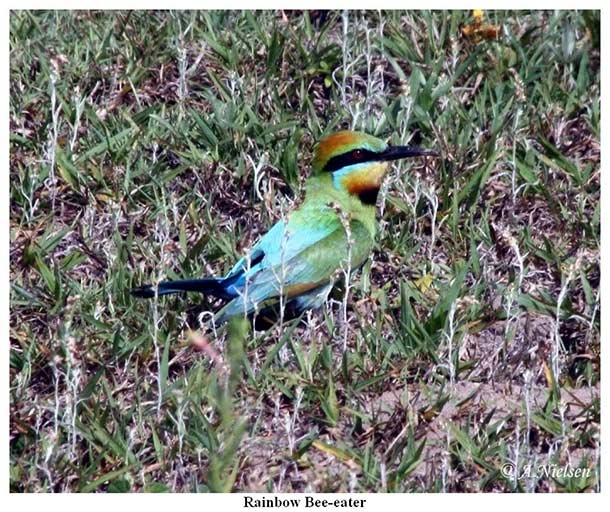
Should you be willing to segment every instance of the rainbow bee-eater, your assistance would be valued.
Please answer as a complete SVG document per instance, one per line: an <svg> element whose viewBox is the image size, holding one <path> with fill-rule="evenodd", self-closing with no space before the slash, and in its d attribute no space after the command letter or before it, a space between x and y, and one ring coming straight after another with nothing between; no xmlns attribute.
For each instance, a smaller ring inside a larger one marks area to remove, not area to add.
<svg viewBox="0 0 610 512"><path fill-rule="evenodd" d="M416 156L437 156L436 152L411 146L391 146L382 140L364 133L352 131L339 131L324 138L317 144L312 164L312 172L306 183L306 195L302 204L273 226L233 267L225 277L168 281L133 289L132 294L138 297L151 297L187 291L210 295L229 301L215 316L215 322L222 323L237 315L248 315L258 310L281 304L296 312L319 307L324 303L335 282L364 264L372 250L376 229L376 204L379 191L391 161Z"/></svg>

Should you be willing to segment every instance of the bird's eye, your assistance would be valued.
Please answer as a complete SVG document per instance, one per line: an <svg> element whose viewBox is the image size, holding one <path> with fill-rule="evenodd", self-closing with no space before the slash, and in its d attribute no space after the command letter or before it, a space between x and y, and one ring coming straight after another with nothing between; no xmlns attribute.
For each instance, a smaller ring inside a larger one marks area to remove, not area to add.
<svg viewBox="0 0 610 512"><path fill-rule="evenodd" d="M353 156L354 158L359 160L363 158L364 154L364 153L361 149L357 149L353 151Z"/></svg>

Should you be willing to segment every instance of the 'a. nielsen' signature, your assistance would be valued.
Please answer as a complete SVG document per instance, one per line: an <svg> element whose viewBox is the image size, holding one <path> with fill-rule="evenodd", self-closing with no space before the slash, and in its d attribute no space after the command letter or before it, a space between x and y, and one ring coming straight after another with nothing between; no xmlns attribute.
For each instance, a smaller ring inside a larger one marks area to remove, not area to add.
<svg viewBox="0 0 610 512"><path fill-rule="evenodd" d="M527 464L519 468L516 467L514 463L506 462L501 467L501 472L505 477L513 479L516 477L519 480L529 478L589 478L591 475L592 468L588 467L575 467L568 465L541 464L537 465L531 464Z"/></svg>

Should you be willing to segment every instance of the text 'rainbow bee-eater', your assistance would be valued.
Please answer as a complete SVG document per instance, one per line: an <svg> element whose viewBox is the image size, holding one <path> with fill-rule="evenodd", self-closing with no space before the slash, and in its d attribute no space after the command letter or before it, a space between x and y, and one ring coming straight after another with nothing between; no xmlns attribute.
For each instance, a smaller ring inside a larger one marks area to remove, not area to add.
<svg viewBox="0 0 610 512"><path fill-rule="evenodd" d="M274 225L223 278L204 278L162 282L155 286L148 285L131 290L134 296L147 298L186 291L203 293L229 301L215 316L215 321L221 323L236 315L247 315L280 302L296 311L320 307L326 299L336 280L362 265L368 257L373 246L376 227L376 201L383 178L388 170L390 161L417 156L438 156L435 151L409 146L390 146L380 139L361 132L341 131L327 136L317 144L312 164L312 175L306 183L306 195L303 204Z"/></svg>

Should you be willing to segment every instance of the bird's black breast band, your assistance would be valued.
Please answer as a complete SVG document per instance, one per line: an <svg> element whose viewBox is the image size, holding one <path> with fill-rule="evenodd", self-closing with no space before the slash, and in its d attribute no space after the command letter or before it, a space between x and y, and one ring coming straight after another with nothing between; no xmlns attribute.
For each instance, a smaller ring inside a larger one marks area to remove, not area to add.
<svg viewBox="0 0 610 512"><path fill-rule="evenodd" d="M376 205L378 195L379 191L379 188L372 188L364 190L358 194L359 199L363 204L370 205Z"/></svg>

